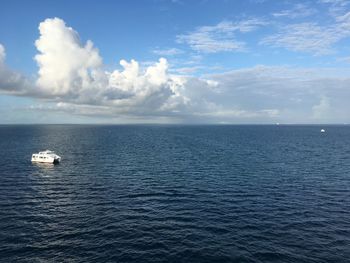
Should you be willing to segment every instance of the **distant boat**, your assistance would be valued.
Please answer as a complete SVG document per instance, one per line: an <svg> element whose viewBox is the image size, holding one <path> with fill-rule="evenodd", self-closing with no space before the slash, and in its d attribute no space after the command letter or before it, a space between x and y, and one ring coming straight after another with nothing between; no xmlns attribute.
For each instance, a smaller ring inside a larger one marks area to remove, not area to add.
<svg viewBox="0 0 350 263"><path fill-rule="evenodd" d="M55 152L48 150L44 150L46 151L40 151L42 152L32 154L32 156L31 161L33 162L50 163L58 163L61 161L61 157L56 154L55 153Z"/></svg>
<svg viewBox="0 0 350 263"><path fill-rule="evenodd" d="M326 132L325 129L321 129L320 132L322 133Z"/></svg>

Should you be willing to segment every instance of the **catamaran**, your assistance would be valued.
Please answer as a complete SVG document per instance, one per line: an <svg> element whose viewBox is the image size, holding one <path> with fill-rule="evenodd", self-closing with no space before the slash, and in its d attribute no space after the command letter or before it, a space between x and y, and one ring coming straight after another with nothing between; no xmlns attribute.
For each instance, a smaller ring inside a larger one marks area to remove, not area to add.
<svg viewBox="0 0 350 263"><path fill-rule="evenodd" d="M54 152L49 150L44 150L46 151L40 151L42 152L32 154L32 156L31 161L34 162L51 163L58 163L61 161L61 157L59 156Z"/></svg>

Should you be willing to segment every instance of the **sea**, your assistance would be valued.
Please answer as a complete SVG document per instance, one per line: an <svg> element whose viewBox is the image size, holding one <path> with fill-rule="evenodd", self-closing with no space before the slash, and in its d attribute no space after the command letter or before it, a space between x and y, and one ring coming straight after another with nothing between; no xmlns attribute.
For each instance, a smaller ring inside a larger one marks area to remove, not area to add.
<svg viewBox="0 0 350 263"><path fill-rule="evenodd" d="M0 262L255 262L350 262L350 126L345 125L116 125L0 125ZM57 165L31 164L31 154L46 149L54 150L63 160ZM322 127L327 132L321 133Z"/></svg>

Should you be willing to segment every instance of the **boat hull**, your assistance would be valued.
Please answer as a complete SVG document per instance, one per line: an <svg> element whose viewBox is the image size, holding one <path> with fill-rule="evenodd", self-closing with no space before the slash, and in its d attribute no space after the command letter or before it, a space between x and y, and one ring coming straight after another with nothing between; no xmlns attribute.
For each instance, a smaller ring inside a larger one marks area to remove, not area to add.
<svg viewBox="0 0 350 263"><path fill-rule="evenodd" d="M32 162L39 163L47 163L58 164L60 162L61 158L45 157L47 158L40 157L42 156L33 155L31 159Z"/></svg>

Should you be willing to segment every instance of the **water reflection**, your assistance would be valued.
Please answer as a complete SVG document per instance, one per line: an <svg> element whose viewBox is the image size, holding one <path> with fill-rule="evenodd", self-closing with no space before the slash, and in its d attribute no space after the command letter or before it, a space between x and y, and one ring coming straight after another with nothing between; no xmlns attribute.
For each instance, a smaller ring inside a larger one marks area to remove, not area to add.
<svg viewBox="0 0 350 263"><path fill-rule="evenodd" d="M50 163L40 163L32 162L32 168L34 168L32 171L31 176L52 177L51 176L55 175L54 174L55 168L56 168L56 164Z"/></svg>
<svg viewBox="0 0 350 263"><path fill-rule="evenodd" d="M32 165L45 170L51 170L57 165L59 164L47 163L42 163L36 162L32 162Z"/></svg>

